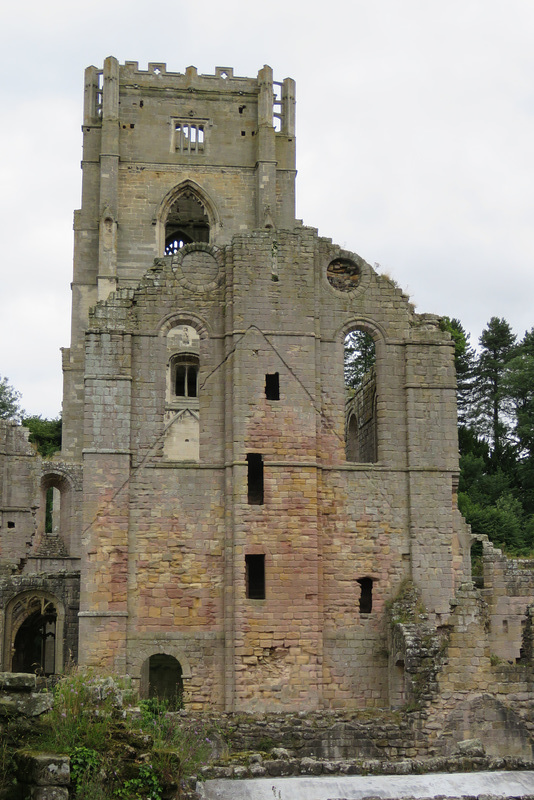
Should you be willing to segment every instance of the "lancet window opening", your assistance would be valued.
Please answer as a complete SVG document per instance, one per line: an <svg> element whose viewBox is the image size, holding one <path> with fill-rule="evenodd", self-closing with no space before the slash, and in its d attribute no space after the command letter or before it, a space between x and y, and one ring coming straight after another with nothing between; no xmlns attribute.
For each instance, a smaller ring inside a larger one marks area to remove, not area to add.
<svg viewBox="0 0 534 800"><path fill-rule="evenodd" d="M357 463L375 463L378 457L377 402L376 350L373 336L364 328L356 327L344 337L344 374L346 401L345 414L345 453L347 461Z"/></svg>

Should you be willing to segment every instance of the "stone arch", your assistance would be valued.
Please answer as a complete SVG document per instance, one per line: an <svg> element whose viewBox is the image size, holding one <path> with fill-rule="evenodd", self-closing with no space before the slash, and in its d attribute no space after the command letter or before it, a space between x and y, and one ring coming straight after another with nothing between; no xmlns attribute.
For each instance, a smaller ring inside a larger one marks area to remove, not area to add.
<svg viewBox="0 0 534 800"><path fill-rule="evenodd" d="M178 700L177 694L181 703L185 703L187 699L187 682L191 677L191 670L189 662L185 654L169 645L158 647L142 654L143 661L138 667L140 680L139 693L142 698L157 697L171 701Z"/></svg>
<svg viewBox="0 0 534 800"><path fill-rule="evenodd" d="M159 335L166 336L171 329L183 325L189 325L197 331L200 339L205 339L209 338L210 332L207 323L199 316L189 311L176 311L165 316L160 322L158 328Z"/></svg>
<svg viewBox="0 0 534 800"><path fill-rule="evenodd" d="M379 457L379 434L378 401L382 376L382 370L384 335L382 330L370 320L362 318L346 324L340 329L340 339L343 347L342 356L344 364L344 377L346 388L345 423L345 455L347 461L355 463L375 463ZM356 384L349 388L346 383L346 368L345 353L350 334L355 332L361 332L364 363L361 372L356 369L357 379Z"/></svg>
<svg viewBox="0 0 534 800"><path fill-rule="evenodd" d="M64 635L65 611L63 603L53 594L40 590L29 590L14 596L6 606L4 629L3 667L4 671L37 672L41 674L55 674L63 672L64 660Z"/></svg>
<svg viewBox="0 0 534 800"><path fill-rule="evenodd" d="M221 224L216 205L205 190L192 180L187 179L171 189L163 199L158 209L155 219L157 238L157 247L159 256L166 255L166 247L170 241L170 236L181 235L181 241L185 244L196 242L214 242L214 233ZM179 207L182 199L183 209ZM175 249L179 249L179 244Z"/></svg>
<svg viewBox="0 0 534 800"><path fill-rule="evenodd" d="M199 378L201 366L201 340L207 336L207 330L196 316L189 314L182 315L178 313L169 316L161 323L159 333L166 338L166 358L165 362L166 380L165 413L165 433L163 443L163 452L166 459L172 461L189 461L198 462L200 453L200 413Z"/></svg>
<svg viewBox="0 0 534 800"><path fill-rule="evenodd" d="M74 518L74 492L76 488L70 476L59 467L47 465L41 477L40 488L40 501L37 522L38 535L41 548L45 547L45 540L49 541L47 547L52 548L54 556L65 556L72 555L76 545L73 540Z"/></svg>

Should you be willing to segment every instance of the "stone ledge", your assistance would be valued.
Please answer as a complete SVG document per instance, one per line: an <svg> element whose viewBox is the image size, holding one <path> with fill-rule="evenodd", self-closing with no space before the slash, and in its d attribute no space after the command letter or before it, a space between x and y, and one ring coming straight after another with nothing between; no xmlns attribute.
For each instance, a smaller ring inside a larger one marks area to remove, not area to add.
<svg viewBox="0 0 534 800"><path fill-rule="evenodd" d="M404 759L396 761L386 761L375 759L315 759L310 757L294 758L289 755L277 758L270 758L258 753L244 755L238 762L206 766L201 769L200 774L202 780L225 779L237 780L264 777L328 776L403 775L421 775L429 773L450 773L465 772L534 770L534 761L516 757L458 757L418 759ZM247 764L242 763L248 760Z"/></svg>
<svg viewBox="0 0 534 800"><path fill-rule="evenodd" d="M35 691L36 685L36 678L35 674L23 673L0 672L0 691L19 692L30 692Z"/></svg>

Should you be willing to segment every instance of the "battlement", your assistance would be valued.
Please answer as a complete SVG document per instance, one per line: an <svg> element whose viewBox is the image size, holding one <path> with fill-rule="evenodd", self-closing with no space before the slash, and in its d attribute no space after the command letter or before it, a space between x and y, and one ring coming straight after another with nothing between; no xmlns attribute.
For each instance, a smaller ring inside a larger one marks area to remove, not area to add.
<svg viewBox="0 0 534 800"><path fill-rule="evenodd" d="M230 94L246 97L249 103L253 98L259 107L260 124L271 124L277 132L294 135L295 81L286 77L282 82L274 81L271 67L266 65L259 71L257 79L236 76L232 67L217 66L213 74L199 74L196 66L188 66L183 73L168 71L165 62L150 62L146 70L140 69L138 61L127 61L122 65L112 56L105 60L103 70L92 66L87 68L85 83L85 105L84 124L98 124L105 114L104 100L106 75L119 85L112 88L117 97L121 90L141 90L149 92L170 91L180 93L209 93L213 95Z"/></svg>

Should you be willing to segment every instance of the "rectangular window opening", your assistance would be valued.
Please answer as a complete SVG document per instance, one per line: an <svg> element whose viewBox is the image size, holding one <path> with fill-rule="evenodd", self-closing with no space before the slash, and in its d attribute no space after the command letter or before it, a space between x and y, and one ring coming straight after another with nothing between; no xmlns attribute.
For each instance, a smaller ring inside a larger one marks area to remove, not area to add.
<svg viewBox="0 0 534 800"><path fill-rule="evenodd" d="M360 614L368 614L372 612L372 604L373 600L372 596L373 588L373 578L365 577L357 580L358 584L359 583L361 591L360 590L359 608Z"/></svg>
<svg viewBox="0 0 534 800"><path fill-rule="evenodd" d="M261 505L264 503L264 489L263 460L262 455L257 453L247 453L248 471L248 504Z"/></svg>
<svg viewBox="0 0 534 800"><path fill-rule="evenodd" d="M205 133L205 123L199 123L187 121L174 121L174 137L171 146L171 151L187 154L197 154L204 151Z"/></svg>
<svg viewBox="0 0 534 800"><path fill-rule="evenodd" d="M279 373L275 373L271 374L266 374L265 379L265 393L266 399L273 401L277 401L280 399L279 388Z"/></svg>
<svg viewBox="0 0 534 800"><path fill-rule="evenodd" d="M265 599L265 554L252 554L245 556L246 572L246 597L249 599Z"/></svg>

